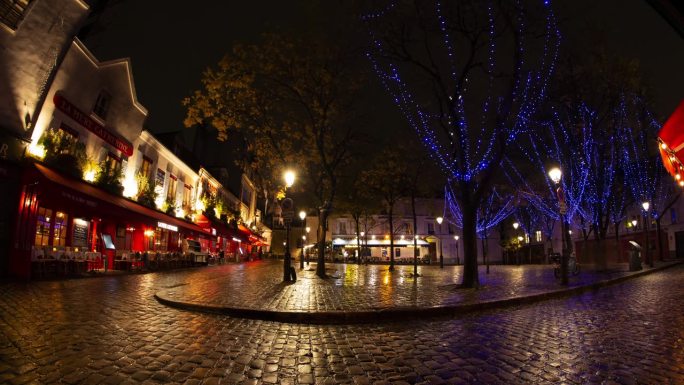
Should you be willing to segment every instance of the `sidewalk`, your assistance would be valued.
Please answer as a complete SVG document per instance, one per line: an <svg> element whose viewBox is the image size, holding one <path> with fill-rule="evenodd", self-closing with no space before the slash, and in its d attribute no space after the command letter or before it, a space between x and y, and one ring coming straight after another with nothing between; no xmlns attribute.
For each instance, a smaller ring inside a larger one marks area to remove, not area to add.
<svg viewBox="0 0 684 385"><path fill-rule="evenodd" d="M562 287L554 276L552 265L490 266L490 273L486 274L484 265L480 267L480 289L464 289L459 287L463 270L461 266L419 266L419 278L412 277L413 265L395 266L395 272L389 272L387 265L326 264L328 279L316 278L314 262L303 270L295 263L298 279L295 283L283 283L282 261L264 261L209 267L204 279L175 285L155 293L156 299L166 305L187 310L218 313L241 317L289 322L322 324L339 323L356 323L450 314L462 314L469 311L520 304L580 293L680 264L683 260L656 263L653 269L646 268L637 272L629 272L627 264L614 265L604 272L599 272L583 265L579 276L570 276L568 287Z"/></svg>

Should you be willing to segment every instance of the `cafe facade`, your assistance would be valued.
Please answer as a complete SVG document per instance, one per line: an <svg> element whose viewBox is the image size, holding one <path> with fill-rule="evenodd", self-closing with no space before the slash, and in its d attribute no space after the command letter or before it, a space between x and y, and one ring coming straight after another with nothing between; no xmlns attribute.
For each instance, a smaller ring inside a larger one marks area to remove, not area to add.
<svg viewBox="0 0 684 385"><path fill-rule="evenodd" d="M41 274L45 260L75 260L89 269L126 268L142 264L142 258L176 258L188 254L189 240L200 242L203 254L229 253L233 243L250 245L249 234L242 236L237 226L231 227L221 220L220 212L212 222L202 220L205 216L201 192L203 184L200 174L167 149L151 134L142 128L148 112L137 100L130 63L127 59L99 62L77 38L69 49L46 94L46 99L36 123L19 178L19 195L9 259L9 274L26 278ZM212 188L225 194L220 184L215 184ZM204 169L205 179L214 179Z"/></svg>

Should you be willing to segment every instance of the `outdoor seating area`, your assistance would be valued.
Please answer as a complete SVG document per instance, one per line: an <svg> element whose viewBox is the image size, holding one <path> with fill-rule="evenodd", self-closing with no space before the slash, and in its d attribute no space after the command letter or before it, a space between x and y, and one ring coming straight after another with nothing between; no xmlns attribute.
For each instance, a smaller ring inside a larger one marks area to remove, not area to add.
<svg viewBox="0 0 684 385"><path fill-rule="evenodd" d="M82 251L77 248L57 248L35 247L32 250L31 265L32 277L37 279L54 278L63 278L85 276L108 270L113 270L129 272L136 272L166 270L199 266L205 266L209 263L200 263L196 262L193 254L176 252L149 252L145 253L123 250L117 250L112 265L107 264L101 252ZM209 258L208 262L212 262L215 258Z"/></svg>
<svg viewBox="0 0 684 385"><path fill-rule="evenodd" d="M38 247L34 247L32 251L31 266L32 272L32 276L38 278L76 276L86 274L103 268L103 259L100 252L81 251L77 248L66 248L62 249L54 248L51 249Z"/></svg>

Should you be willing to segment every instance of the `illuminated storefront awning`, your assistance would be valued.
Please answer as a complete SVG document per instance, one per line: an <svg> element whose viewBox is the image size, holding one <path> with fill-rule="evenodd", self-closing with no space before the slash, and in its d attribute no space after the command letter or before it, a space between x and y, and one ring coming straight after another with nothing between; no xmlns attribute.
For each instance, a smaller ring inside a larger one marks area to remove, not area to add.
<svg viewBox="0 0 684 385"><path fill-rule="evenodd" d="M390 239L374 239L362 240L358 243L356 239L350 239L334 238L332 242L334 246L345 246L347 245L355 247L359 244L362 246L375 246L390 247ZM394 246L412 246L415 244L411 238L407 238L403 239L398 238L394 240ZM419 238L417 241L417 246L425 246L429 245L429 242Z"/></svg>
<svg viewBox="0 0 684 385"><path fill-rule="evenodd" d="M42 199L50 202L57 207L68 208L70 212L78 215L91 214L97 214L116 215L126 217L136 217L146 222L153 223L168 230L178 231L179 228L200 233L207 233L206 229L201 228L195 224L168 215L152 209L122 197L110 194L88 183L67 177L40 164L33 164L43 182Z"/></svg>
<svg viewBox="0 0 684 385"><path fill-rule="evenodd" d="M684 169L683 165L684 155L684 100L682 100L674 112L665 123L658 134L660 147L660 151L664 165L668 172L676 178L682 184L684 184Z"/></svg>

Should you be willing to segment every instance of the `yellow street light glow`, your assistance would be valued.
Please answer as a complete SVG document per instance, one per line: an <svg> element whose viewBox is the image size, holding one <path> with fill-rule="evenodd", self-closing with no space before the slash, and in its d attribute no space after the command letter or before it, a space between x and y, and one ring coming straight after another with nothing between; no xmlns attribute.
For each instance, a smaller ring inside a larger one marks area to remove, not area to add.
<svg viewBox="0 0 684 385"><path fill-rule="evenodd" d="M299 212L299 216L302 221L306 218L306 212L303 210Z"/></svg>
<svg viewBox="0 0 684 385"><path fill-rule="evenodd" d="M516 222L514 224L513 222L513 227L516 231L519 227L519 224L520 223Z"/></svg>
<svg viewBox="0 0 684 385"><path fill-rule="evenodd" d="M650 206L650 203L648 202L644 202L643 201L642 206L645 211L648 211Z"/></svg>
<svg viewBox="0 0 684 385"><path fill-rule="evenodd" d="M443 217L439 216L441 217L437 217L436 219L437 223L441 225L443 221Z"/></svg>
<svg viewBox="0 0 684 385"><path fill-rule="evenodd" d="M284 178L286 186L287 187L289 188L290 187L294 184L295 178L296 176L294 172L290 170L289 170L284 173Z"/></svg>

